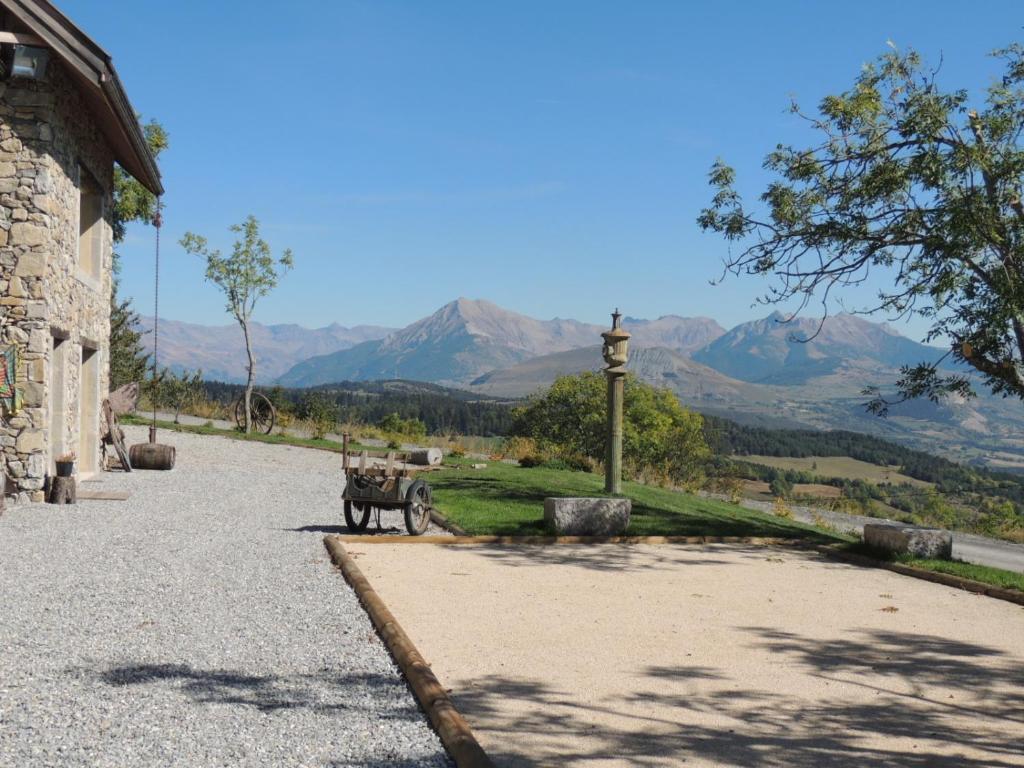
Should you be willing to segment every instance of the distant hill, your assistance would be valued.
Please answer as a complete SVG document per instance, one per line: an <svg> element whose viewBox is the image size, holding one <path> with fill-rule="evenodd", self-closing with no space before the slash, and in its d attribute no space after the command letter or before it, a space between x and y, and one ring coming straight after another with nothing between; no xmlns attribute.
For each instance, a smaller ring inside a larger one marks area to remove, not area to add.
<svg viewBox="0 0 1024 768"><path fill-rule="evenodd" d="M823 323L817 318L798 318L786 323L781 313L776 312L765 318L740 324L693 353L693 359L730 376L744 381L785 385L802 384L855 362L868 366L897 370L904 365L938 361L944 351L909 340L886 325L873 323L852 314L841 314L827 318Z"/></svg>
<svg viewBox="0 0 1024 768"><path fill-rule="evenodd" d="M951 399L938 404L923 399L896 405L884 420L865 412L863 388L875 384L892 393L899 365L938 359L942 351L913 342L884 327L856 317L842 316L826 321L822 335L803 345L788 338L795 327L779 323L780 315L745 324L722 335L691 356L661 347L632 346L628 368L646 382L673 390L685 405L745 424L782 428L845 429L880 436L960 460L1015 467L1024 457L1024 409L1018 401L993 397L981 389L976 400ZM523 397L543 388L560 375L602 368L599 346L536 357L477 377L468 385L474 392L503 397ZM795 330L813 334L817 320L797 324Z"/></svg>
<svg viewBox="0 0 1024 768"><path fill-rule="evenodd" d="M210 326L160 319L159 363L176 371L202 369L206 379L233 382L245 381L246 376L246 359L243 335L238 323L215 326ZM382 338L393 329L375 326L362 325L349 328L336 324L317 329L307 329L294 324L266 325L253 322L251 328L257 362L257 379L261 382L271 382L298 362L313 356L348 348L367 340ZM142 317L139 324L144 332L143 343L151 353L153 317Z"/></svg>
<svg viewBox="0 0 1024 768"><path fill-rule="evenodd" d="M461 298L446 305L431 315L379 341L365 343L351 349L312 358L297 365L280 377L279 383L286 386L308 386L342 380L369 380L400 377L456 385L467 384L486 372L511 366L532 358L595 345L605 327L567 319L539 320L504 309L488 301ZM630 320L624 325L637 336L637 344L658 344L689 352L718 337L724 330L711 319L667 316L654 321Z"/></svg>
<svg viewBox="0 0 1024 768"><path fill-rule="evenodd" d="M632 345L640 347L661 347L680 353L689 354L708 345L726 333L725 329L712 319L704 317L687 318L674 315L667 315L654 320L646 320L627 317L623 321L623 325L632 335Z"/></svg>
<svg viewBox="0 0 1024 768"><path fill-rule="evenodd" d="M541 321L503 309L489 302L461 298L446 305L431 315L378 341L361 344L352 349L312 358L296 365L278 380L284 386L309 386L343 380L370 380L386 378L400 378L456 384L468 381L486 371L511 365L534 356L591 344L600 330L594 326L571 320Z"/></svg>
<svg viewBox="0 0 1024 768"><path fill-rule="evenodd" d="M631 351L627 368L640 378L656 386L669 388L676 392L684 402L723 405L771 398L775 395L769 388L738 381L700 364L673 350L662 347L642 347ZM489 372L470 382L471 391L498 397L525 397L548 385L558 376L598 370L604 367L600 345L533 358L508 368Z"/></svg>

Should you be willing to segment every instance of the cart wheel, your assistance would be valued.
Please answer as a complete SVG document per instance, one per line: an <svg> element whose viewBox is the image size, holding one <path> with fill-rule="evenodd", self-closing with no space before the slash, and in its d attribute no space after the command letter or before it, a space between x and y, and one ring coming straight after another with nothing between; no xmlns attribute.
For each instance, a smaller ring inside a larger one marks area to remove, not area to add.
<svg viewBox="0 0 1024 768"><path fill-rule="evenodd" d="M424 533L430 523L430 509L432 502L430 488L423 480L415 480L407 491L404 512L405 523L408 533L415 536Z"/></svg>
<svg viewBox="0 0 1024 768"><path fill-rule="evenodd" d="M250 404L250 427L253 432L265 434L271 434L276 420L276 413L272 403L266 396L258 392L252 392ZM239 429L244 429L245 422L244 395L235 404L235 419Z"/></svg>
<svg viewBox="0 0 1024 768"><path fill-rule="evenodd" d="M371 505L364 503L354 503L346 500L344 503L344 514L346 523L349 530L354 533L362 532L366 529L369 522L371 511ZM360 516L358 520L353 517L353 505Z"/></svg>

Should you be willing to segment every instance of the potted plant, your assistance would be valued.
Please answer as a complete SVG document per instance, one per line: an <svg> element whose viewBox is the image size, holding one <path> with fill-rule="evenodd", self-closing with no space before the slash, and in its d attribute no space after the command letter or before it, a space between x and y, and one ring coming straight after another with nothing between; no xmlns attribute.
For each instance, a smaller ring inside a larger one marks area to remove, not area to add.
<svg viewBox="0 0 1024 768"><path fill-rule="evenodd" d="M55 460L56 468L56 473L58 477L71 477L74 472L74 467L76 456L74 453L68 453L57 457Z"/></svg>

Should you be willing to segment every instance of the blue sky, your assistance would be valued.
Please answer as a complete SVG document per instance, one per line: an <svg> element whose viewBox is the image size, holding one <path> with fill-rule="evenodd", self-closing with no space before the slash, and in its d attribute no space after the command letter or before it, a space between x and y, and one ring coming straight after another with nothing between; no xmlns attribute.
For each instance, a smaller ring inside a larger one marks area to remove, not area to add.
<svg viewBox="0 0 1024 768"><path fill-rule="evenodd" d="M766 286L756 278L733 279L713 288L727 245L699 231L694 220L709 198L706 171L719 155L738 168L741 189L756 195L765 185L760 160L777 142L803 142L802 125L785 111L792 95L807 107L851 84L862 64L884 51L887 39L943 62L940 83L980 93L1000 69L986 53L1021 37L1024 5L990 0L965 12L963 2L567 2L422 2L210 0L58 0L62 9L110 52L138 112L163 122L172 139L162 164L166 187L161 316L203 323L229 322L219 293L203 280L202 264L175 244L188 229L229 251L228 226L254 213L273 249L293 248L297 268L256 309L256 319L266 323L406 325L458 296L485 298L528 315L604 322L615 304L632 316L709 315L728 326L770 312L750 305ZM152 312L152 229L137 226L124 245L123 287L144 314ZM902 330L919 338L925 328L919 322Z"/></svg>

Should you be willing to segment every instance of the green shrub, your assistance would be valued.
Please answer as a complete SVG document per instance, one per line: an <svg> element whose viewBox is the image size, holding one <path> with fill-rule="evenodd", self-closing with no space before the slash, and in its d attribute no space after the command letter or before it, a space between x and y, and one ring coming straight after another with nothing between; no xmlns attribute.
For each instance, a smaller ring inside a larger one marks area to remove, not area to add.
<svg viewBox="0 0 1024 768"><path fill-rule="evenodd" d="M310 392L305 396L300 404L300 415L307 423L314 439L323 439L327 433L336 427L338 416L338 408L336 404L321 392Z"/></svg>
<svg viewBox="0 0 1024 768"><path fill-rule="evenodd" d="M547 457L540 454L526 454L518 458L520 467L529 468L541 467L544 466L549 459Z"/></svg>
<svg viewBox="0 0 1024 768"><path fill-rule="evenodd" d="M703 432L703 420L701 416L682 407L674 394L666 389L656 389L627 374L625 386L623 437L623 464L626 475L664 478L681 484L703 478L704 465L711 455ZM546 392L531 399L526 406L516 411L513 429L513 436L530 440L544 453L559 457L582 470L584 465L577 457L585 457L588 461L587 471L604 458L606 437L606 381L596 372L559 377Z"/></svg>
<svg viewBox="0 0 1024 768"><path fill-rule="evenodd" d="M421 439L426 436L427 429L425 423L416 418L402 419L398 413L391 413L384 417L379 423L379 428L386 433L390 433L396 435L409 437L413 439Z"/></svg>

